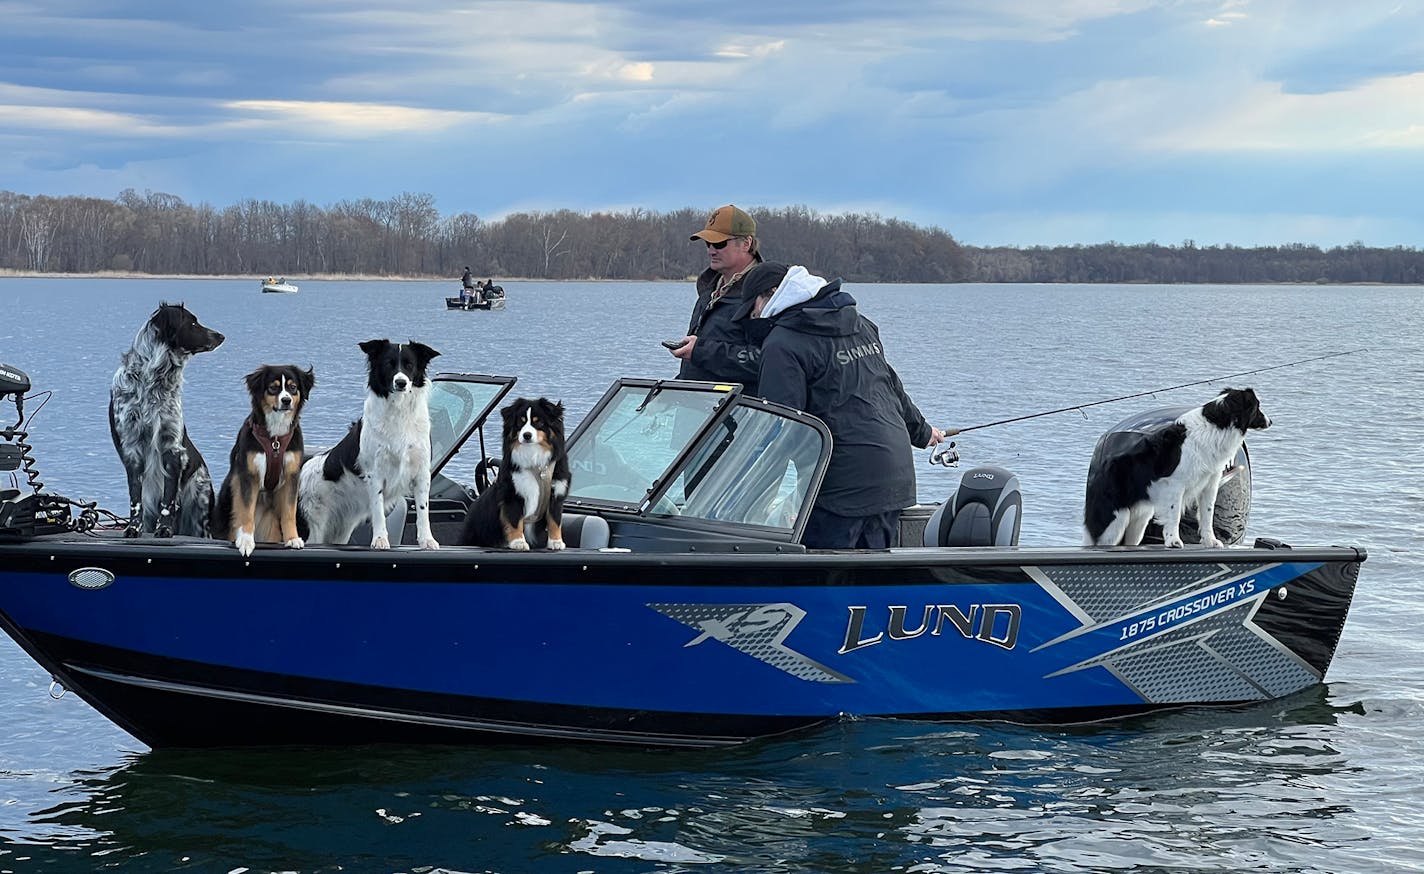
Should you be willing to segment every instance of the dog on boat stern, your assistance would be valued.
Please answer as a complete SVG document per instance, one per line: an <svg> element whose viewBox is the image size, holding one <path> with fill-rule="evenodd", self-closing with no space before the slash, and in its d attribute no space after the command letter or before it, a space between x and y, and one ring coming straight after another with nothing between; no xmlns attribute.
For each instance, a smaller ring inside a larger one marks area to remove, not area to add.
<svg viewBox="0 0 1424 874"><path fill-rule="evenodd" d="M1161 524L1166 547L1183 547L1180 526L1183 510L1195 506L1202 546L1221 547L1213 529L1215 503L1223 475L1241 447L1248 431L1269 428L1271 421L1262 411L1254 389L1226 389L1204 405L1187 411L1165 426L1150 433L1132 450L1099 467L1095 465L1087 480L1084 515L1085 545L1140 545L1147 526L1154 518Z"/></svg>
<svg viewBox="0 0 1424 874"><path fill-rule="evenodd" d="M299 484L299 519L306 527L306 543L346 544L360 521L370 520L372 532L371 548L390 549L386 519L397 503L413 496L416 510L417 543L424 549L438 549L429 520L431 452L427 368L431 360L441 353L419 342L394 343L387 339L372 339L358 345L367 358L367 391L362 415L334 448L303 461Z"/></svg>
<svg viewBox="0 0 1424 874"><path fill-rule="evenodd" d="M232 541L242 556L251 555L258 541L281 543L289 548L302 549L304 544L297 527L297 487L304 450L299 416L315 384L314 372L291 365L263 365L244 377L251 401L251 411L241 426L229 458L229 470L219 492L211 526L212 537Z"/></svg>
<svg viewBox="0 0 1424 874"><path fill-rule="evenodd" d="M130 349L123 353L111 382L109 413L112 439L126 472L131 515L124 536L137 537L148 531L161 538L176 534L207 537L213 501L212 479L203 458L189 437L183 416L182 395L185 367L194 355L216 349L225 340L224 335L204 325L184 305L162 302L139 330Z"/></svg>
<svg viewBox="0 0 1424 874"><path fill-rule="evenodd" d="M535 546L563 550L562 509L572 480L565 448L564 429L564 407L543 397L536 399L519 398L502 409L502 459L494 482L478 496L471 508L459 540L460 544L526 550L531 548L530 535Z"/></svg>

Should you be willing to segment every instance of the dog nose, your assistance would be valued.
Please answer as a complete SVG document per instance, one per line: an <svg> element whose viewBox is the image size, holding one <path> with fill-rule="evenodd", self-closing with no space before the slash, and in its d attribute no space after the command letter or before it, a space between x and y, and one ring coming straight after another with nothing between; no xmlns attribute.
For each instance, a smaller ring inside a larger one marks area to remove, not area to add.
<svg viewBox="0 0 1424 874"><path fill-rule="evenodd" d="M394 380L395 389L403 390L407 387L409 380L403 376L397 376Z"/></svg>

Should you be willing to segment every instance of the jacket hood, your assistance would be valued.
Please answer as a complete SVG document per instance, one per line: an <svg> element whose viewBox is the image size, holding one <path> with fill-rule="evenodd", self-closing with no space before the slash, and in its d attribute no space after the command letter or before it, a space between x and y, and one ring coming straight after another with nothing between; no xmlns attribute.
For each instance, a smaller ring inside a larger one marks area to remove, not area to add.
<svg viewBox="0 0 1424 874"><path fill-rule="evenodd" d="M835 279L823 284L811 298L792 303L767 319L775 325L804 333L834 336L848 335L856 330L858 315L854 298L847 292L841 290L841 279Z"/></svg>

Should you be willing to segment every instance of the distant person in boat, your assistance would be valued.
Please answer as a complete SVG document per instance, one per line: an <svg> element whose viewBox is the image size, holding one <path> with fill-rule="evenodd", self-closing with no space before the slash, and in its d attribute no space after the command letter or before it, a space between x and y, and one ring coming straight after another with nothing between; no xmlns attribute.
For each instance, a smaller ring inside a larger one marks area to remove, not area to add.
<svg viewBox="0 0 1424 874"><path fill-rule="evenodd" d="M686 336L670 352L680 363L678 379L741 382L749 393L755 394L758 371L755 346L748 342L741 325L731 318L740 299L743 276L761 261L756 222L751 216L734 205L729 204L718 208L710 214L703 229L691 235L690 239L705 244L709 265L696 280L697 300L692 312Z"/></svg>
<svg viewBox="0 0 1424 874"><path fill-rule="evenodd" d="M461 278L462 285L461 296L462 300L470 300L474 295L475 285L470 268L465 265L463 274Z"/></svg>
<svg viewBox="0 0 1424 874"><path fill-rule="evenodd" d="M918 501L912 447L933 447L946 437L942 430L929 424L909 397L886 357L876 324L860 314L853 296L842 290L839 278L828 282L801 267L768 262L755 267L744 277L743 297L733 316L751 342L760 347L759 395L815 415L827 424L834 440L831 459L801 540L809 548L886 548L899 545L900 511Z"/></svg>

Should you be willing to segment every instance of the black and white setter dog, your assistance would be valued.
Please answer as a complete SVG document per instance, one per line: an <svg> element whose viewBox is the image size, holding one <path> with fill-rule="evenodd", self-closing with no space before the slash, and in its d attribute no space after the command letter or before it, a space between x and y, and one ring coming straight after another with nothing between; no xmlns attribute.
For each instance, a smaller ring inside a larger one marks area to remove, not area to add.
<svg viewBox="0 0 1424 874"><path fill-rule="evenodd" d="M124 535L133 538L149 532L160 538L176 534L207 537L214 489L208 467L186 432L182 403L184 368L193 355L215 349L225 340L224 335L201 324L183 304L162 303L137 334L131 348L123 354L112 380L109 413L112 439L126 471L130 503L130 519Z"/></svg>

